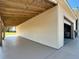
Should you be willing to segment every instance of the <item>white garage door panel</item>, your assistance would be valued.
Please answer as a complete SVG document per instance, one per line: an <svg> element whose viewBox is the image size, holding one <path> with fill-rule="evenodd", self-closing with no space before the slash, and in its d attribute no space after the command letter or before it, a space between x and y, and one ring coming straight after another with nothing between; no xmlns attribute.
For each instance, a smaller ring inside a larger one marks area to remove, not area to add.
<svg viewBox="0 0 79 59"><path fill-rule="evenodd" d="M65 19L64 18L64 23L69 24L67 25L71 25L71 23Z"/></svg>

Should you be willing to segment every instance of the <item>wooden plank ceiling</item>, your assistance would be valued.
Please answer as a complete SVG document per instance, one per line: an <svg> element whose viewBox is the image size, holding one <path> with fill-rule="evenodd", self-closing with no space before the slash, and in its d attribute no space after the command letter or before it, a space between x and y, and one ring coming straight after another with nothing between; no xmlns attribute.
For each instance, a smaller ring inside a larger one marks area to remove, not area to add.
<svg viewBox="0 0 79 59"><path fill-rule="evenodd" d="M55 4L51 2L50 2L47 0L0 0L0 15L2 19L3 20L5 25L8 26L16 26L29 19L47 10L48 9L53 7L54 5L55 7Z"/></svg>

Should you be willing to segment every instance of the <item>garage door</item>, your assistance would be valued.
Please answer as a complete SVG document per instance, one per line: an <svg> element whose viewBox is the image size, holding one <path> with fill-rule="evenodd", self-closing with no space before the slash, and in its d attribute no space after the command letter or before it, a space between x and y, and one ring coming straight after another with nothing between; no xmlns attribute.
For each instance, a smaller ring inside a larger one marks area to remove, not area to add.
<svg viewBox="0 0 79 59"><path fill-rule="evenodd" d="M64 18L64 23L71 26L71 23L65 19Z"/></svg>
<svg viewBox="0 0 79 59"><path fill-rule="evenodd" d="M64 19L64 38L71 38L72 36L72 32L71 34L72 30L72 23L65 18Z"/></svg>

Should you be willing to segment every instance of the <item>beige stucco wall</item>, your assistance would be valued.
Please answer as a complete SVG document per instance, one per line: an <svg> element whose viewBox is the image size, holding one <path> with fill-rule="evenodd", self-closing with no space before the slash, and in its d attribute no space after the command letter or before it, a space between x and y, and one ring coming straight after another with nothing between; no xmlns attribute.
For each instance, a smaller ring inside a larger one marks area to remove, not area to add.
<svg viewBox="0 0 79 59"><path fill-rule="evenodd" d="M17 35L20 36L27 38L36 42L38 42L45 45L59 49L60 48L64 45L64 16L66 16L72 23L73 21L74 27L74 31L75 29L75 19L71 16L73 15L68 14L68 12L64 9L62 7L59 3L58 5L41 14L37 16L32 18L33 19L30 19L27 21L17 26L16 29Z"/></svg>
<svg viewBox="0 0 79 59"><path fill-rule="evenodd" d="M64 44L64 19L63 15L64 17L63 10L59 4L58 6L58 24L57 28L58 36L57 38L59 42L58 41L59 47L62 47Z"/></svg>
<svg viewBox="0 0 79 59"><path fill-rule="evenodd" d="M59 13L62 13L63 11L63 16L64 16L69 19L73 24L74 22L74 31L76 29L75 26L76 26L75 23L77 18L76 17L73 11L68 4L67 1L63 0L59 1L61 0L58 0L59 3L58 4L60 9L64 10Z"/></svg>
<svg viewBox="0 0 79 59"><path fill-rule="evenodd" d="M69 11L67 11L63 8L61 4L58 4L58 24L57 29L58 27L57 31L58 29L58 35L57 33L58 37L57 38L59 42L59 47L62 47L64 44L64 23L65 21L64 16L68 18L74 25L74 29L73 27L74 31L76 28L75 29L76 24L75 26L76 19L73 17L72 16L72 15L67 12Z"/></svg>
<svg viewBox="0 0 79 59"><path fill-rule="evenodd" d="M58 6L57 6L53 8L52 8L49 10L31 19L30 19L27 21L16 27L16 31L18 35L29 39L43 44L51 47L58 48L59 48L57 37L57 26L58 12L58 8L57 10Z"/></svg>
<svg viewBox="0 0 79 59"><path fill-rule="evenodd" d="M63 11L63 15L69 19L74 25L74 30L76 30L75 26L76 28L76 24L74 23L76 23L76 19L71 17L68 13L67 15L67 13L64 9Z"/></svg>

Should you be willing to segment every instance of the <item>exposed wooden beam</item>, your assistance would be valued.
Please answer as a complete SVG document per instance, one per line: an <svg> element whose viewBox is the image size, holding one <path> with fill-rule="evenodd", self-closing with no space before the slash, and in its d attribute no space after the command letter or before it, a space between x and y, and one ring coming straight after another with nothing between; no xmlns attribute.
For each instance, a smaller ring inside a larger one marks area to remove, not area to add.
<svg viewBox="0 0 79 59"><path fill-rule="evenodd" d="M0 7L0 12L4 12L7 11L17 13L17 12L28 13L39 13L36 11L30 10L26 9L28 10L22 9L18 9L12 8ZM42 11L43 11L43 10L42 9Z"/></svg>
<svg viewBox="0 0 79 59"><path fill-rule="evenodd" d="M23 18L25 17L21 18L10 18L4 19L4 22L6 26L14 26L18 25L27 20L29 19L27 18Z"/></svg>
<svg viewBox="0 0 79 59"><path fill-rule="evenodd" d="M27 17L28 16L29 18L30 14L32 16L40 13L21 13L23 12L19 13L16 13L12 12L14 13L10 12L1 12L0 16L1 15L4 16L8 16L19 17Z"/></svg>

